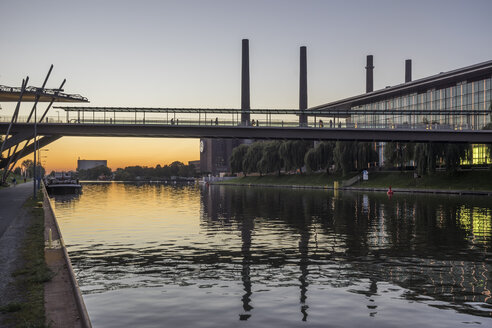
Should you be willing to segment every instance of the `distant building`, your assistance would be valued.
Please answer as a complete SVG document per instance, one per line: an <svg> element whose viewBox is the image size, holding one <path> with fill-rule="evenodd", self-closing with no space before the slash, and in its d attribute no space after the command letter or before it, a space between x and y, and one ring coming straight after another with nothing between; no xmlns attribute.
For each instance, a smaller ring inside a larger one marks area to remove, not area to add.
<svg viewBox="0 0 492 328"><path fill-rule="evenodd" d="M77 171L90 169L95 167L103 165L103 166L107 167L107 160L80 160L80 158L77 162Z"/></svg>
<svg viewBox="0 0 492 328"><path fill-rule="evenodd" d="M195 172L200 172L200 160L193 160L195 161L190 161L189 160L188 165L193 165L195 169Z"/></svg>
<svg viewBox="0 0 492 328"><path fill-rule="evenodd" d="M229 159L234 148L241 144L241 140L233 139L207 139L200 139L200 173L204 174L219 175L220 173L231 172Z"/></svg>

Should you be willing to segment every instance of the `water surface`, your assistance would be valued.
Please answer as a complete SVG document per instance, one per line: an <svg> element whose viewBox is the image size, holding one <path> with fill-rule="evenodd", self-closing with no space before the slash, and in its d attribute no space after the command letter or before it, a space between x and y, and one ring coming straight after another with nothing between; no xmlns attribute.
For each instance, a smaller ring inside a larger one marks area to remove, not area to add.
<svg viewBox="0 0 492 328"><path fill-rule="evenodd" d="M94 327L229 327L237 325L252 327L298 327L302 325L313 327L403 327L426 326L438 327L488 325L492 323L491 277L492 205L489 197L469 197L395 194L390 200L385 194L343 193L336 195L329 191L221 186L198 187L151 184L95 183L84 185L83 194L75 197L60 196L55 198L55 211Z"/></svg>

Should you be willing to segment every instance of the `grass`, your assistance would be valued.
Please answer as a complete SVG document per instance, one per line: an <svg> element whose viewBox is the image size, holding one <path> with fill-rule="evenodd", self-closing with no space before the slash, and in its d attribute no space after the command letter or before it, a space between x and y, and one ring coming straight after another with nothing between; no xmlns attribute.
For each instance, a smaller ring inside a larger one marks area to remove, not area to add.
<svg viewBox="0 0 492 328"><path fill-rule="evenodd" d="M451 190L492 190L492 171L488 170L480 171L459 171L454 173L442 172L437 172L431 175L427 175L420 178L413 178L413 172L373 172L369 173L369 180L354 185L354 187L382 187L386 188L390 186L397 188L428 189Z"/></svg>
<svg viewBox="0 0 492 328"><path fill-rule="evenodd" d="M19 184L24 183L24 178L23 176L12 173L10 173L6 181L9 185L2 185L0 183L0 189L8 187L11 185L12 185L12 178L16 177L15 178L18 185ZM26 182L32 181L31 180L29 177ZM4 171L0 170L0 175L4 173L2 172Z"/></svg>
<svg viewBox="0 0 492 328"><path fill-rule="evenodd" d="M492 170L482 170L480 171L461 171L453 173L443 172L439 172L419 178L413 178L413 172L369 172L369 181L362 181L351 186L354 187L383 188L390 186L397 188L455 190L492 190ZM251 176L238 178L221 182L221 184L268 185L291 185L314 186L333 186L334 181L341 181L353 177L356 173L346 177L336 174L317 173L315 174L291 175L271 176Z"/></svg>
<svg viewBox="0 0 492 328"><path fill-rule="evenodd" d="M250 176L233 179L221 182L221 184L260 184L283 185L292 185L315 186L333 186L334 181L339 181L351 178L354 174L345 178L339 174L313 173L315 174L310 174L280 175Z"/></svg>
<svg viewBox="0 0 492 328"><path fill-rule="evenodd" d="M10 323L17 327L47 327L45 321L46 321L44 305L44 283L51 280L53 274L46 265L44 254L44 212L39 202L42 201L43 195L39 192L38 200L28 199L24 205L30 212L31 221L26 233L21 252L23 260L23 267L12 274L15 278L18 289L21 293L23 301L19 303L10 303L0 309L4 313L10 313Z"/></svg>

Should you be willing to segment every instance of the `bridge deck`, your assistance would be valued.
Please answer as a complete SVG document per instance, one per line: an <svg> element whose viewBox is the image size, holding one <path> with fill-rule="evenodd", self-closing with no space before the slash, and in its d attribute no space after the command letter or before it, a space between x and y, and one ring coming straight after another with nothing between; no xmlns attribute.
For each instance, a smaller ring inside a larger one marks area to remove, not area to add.
<svg viewBox="0 0 492 328"><path fill-rule="evenodd" d="M146 124L97 124L75 123L37 123L37 135L48 136L84 136L121 137L148 137L171 138L226 138L249 139L293 139L316 140L339 140L420 142L456 142L479 143L492 143L492 130L484 130L422 129L390 128L386 129L376 128L362 128L344 127L340 128L318 127L309 127L247 126L194 125ZM34 128L32 123L18 123L12 127L11 134L28 133ZM9 123L0 123L0 134L6 134Z"/></svg>

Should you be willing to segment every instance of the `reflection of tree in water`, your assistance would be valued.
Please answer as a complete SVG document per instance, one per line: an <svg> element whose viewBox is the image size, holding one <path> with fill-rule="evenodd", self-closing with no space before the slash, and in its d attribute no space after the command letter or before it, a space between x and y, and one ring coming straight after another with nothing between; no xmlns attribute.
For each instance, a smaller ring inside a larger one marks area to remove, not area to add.
<svg viewBox="0 0 492 328"><path fill-rule="evenodd" d="M332 260L349 265L352 269L346 278L350 280L365 278L371 282L365 295L371 300L371 295L377 294L377 281L389 281L414 291L404 296L415 300L415 293L450 302L464 303L469 301L480 302L490 301L489 277L490 267L485 261L485 250L482 245L490 245L490 231L485 244L470 246L470 231L463 229L457 216L462 205L457 197L436 201L429 197L407 195L389 200L383 195L374 195L364 200L363 195L346 193L342 197L334 198L327 192L250 188L212 187L201 192L205 194L218 192L214 189L228 190L220 200L221 204L212 208L223 209L215 213L204 211L204 225L211 218L228 218L232 223L245 217L261 218L255 229L262 229L264 220L277 224L279 231L294 228L300 235L298 251L284 250L284 254L274 254L276 266L286 265L289 257L297 257L301 274L299 278L301 293L300 300L303 319L307 318L307 293L309 268L313 261ZM334 243L322 245L325 251L310 251L310 240L315 226L319 226L326 242L332 235ZM252 265L260 263L265 254L249 253ZM466 312L482 313L465 307L458 308ZM369 308L376 309L376 304Z"/></svg>

